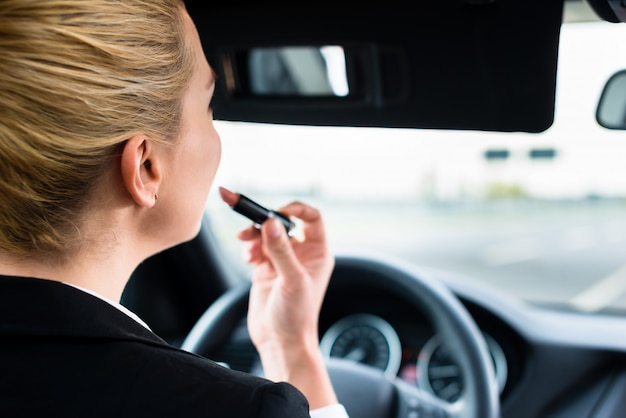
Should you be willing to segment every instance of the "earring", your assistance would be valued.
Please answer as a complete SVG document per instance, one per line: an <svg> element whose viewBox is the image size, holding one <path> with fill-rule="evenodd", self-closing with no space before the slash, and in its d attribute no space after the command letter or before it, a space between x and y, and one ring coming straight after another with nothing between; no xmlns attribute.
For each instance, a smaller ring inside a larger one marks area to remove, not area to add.
<svg viewBox="0 0 626 418"><path fill-rule="evenodd" d="M154 198L155 201L159 200L158 199L158 195L159 194L155 193Z"/></svg>

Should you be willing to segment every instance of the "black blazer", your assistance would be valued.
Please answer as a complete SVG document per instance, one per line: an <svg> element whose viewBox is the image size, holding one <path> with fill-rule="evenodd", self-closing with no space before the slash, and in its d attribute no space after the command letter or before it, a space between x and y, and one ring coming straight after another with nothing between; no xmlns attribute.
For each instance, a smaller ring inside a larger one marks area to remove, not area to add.
<svg viewBox="0 0 626 418"><path fill-rule="evenodd" d="M245 418L249 417L286 418L309 417L308 405L303 395L287 383L276 383L225 368L206 359L172 347L137 322L106 302L65 284L46 280L0 276L0 417L35 417L43 416L66 417L222 417Z"/></svg>

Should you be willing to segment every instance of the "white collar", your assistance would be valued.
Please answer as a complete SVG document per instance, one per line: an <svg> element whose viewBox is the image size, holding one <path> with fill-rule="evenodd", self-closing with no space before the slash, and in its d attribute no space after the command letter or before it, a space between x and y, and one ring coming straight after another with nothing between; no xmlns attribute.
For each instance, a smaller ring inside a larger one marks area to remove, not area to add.
<svg viewBox="0 0 626 418"><path fill-rule="evenodd" d="M100 299L108 303L134 320L147 329L151 331L150 327L140 318L134 313L122 305L99 294L93 291L71 283L63 282L65 284L73 287Z"/></svg>

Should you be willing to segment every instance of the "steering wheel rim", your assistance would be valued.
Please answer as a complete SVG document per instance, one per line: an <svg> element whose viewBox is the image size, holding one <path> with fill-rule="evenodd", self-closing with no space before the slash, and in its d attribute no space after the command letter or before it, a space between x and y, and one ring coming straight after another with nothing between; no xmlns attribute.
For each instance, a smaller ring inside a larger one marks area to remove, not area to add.
<svg viewBox="0 0 626 418"><path fill-rule="evenodd" d="M347 409L351 418L374 416L407 416L410 411L418 412L431 411L430 417L447 416L458 418L499 418L499 397L492 363L483 337L477 326L463 305L443 283L428 274L401 260L384 259L360 255L336 256L335 272L348 269L352 274L361 274L365 277L385 277L385 288L406 296L428 314L438 334L461 369L464 380L463 397L453 404L446 403L398 379L391 380L368 367L334 359L327 364L339 400ZM182 349L209 357L221 346L246 314L250 284L246 283L227 292L208 308L192 329L182 345ZM380 411L378 415L372 415L373 410ZM359 381L356 386L349 381Z"/></svg>

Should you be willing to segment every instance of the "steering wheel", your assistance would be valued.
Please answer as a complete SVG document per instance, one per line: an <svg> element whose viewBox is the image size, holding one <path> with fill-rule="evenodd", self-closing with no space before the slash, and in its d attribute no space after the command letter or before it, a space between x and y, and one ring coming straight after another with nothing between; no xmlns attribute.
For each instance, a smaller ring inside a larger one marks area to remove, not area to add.
<svg viewBox="0 0 626 418"><path fill-rule="evenodd" d="M437 333L461 369L464 390L460 399L451 405L397 378L390 379L381 371L368 366L346 360L327 359L327 367L339 401L343 404L351 418L387 417L392 418L410 417L431 418L499 418L499 399L493 366L484 339L477 326L467 311L450 290L439 281L398 260L388 261L362 256L337 256L331 286L338 271L349 271L353 277L374 277L383 282L386 288L398 294L404 295L429 316ZM217 352L246 314L250 284L246 284L227 292L210 306L195 325L182 345L182 349L208 357Z"/></svg>

